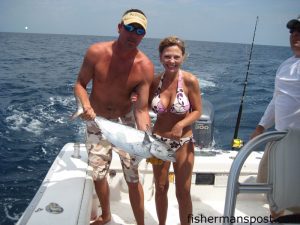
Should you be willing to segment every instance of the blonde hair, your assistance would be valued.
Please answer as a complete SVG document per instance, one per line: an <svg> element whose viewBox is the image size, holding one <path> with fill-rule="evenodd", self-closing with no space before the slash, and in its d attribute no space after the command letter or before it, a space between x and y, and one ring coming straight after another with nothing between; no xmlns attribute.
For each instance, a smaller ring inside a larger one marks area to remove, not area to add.
<svg viewBox="0 0 300 225"><path fill-rule="evenodd" d="M184 41L175 36L170 36L165 38L160 42L159 47L159 54L161 55L165 48L167 47L174 46L178 46L181 50L183 55L185 55L185 45Z"/></svg>

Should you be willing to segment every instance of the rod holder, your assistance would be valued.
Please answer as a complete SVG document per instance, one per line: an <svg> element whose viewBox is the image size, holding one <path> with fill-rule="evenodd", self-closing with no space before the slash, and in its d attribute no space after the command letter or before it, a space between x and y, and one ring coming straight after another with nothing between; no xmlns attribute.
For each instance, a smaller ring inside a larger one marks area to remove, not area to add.
<svg viewBox="0 0 300 225"><path fill-rule="evenodd" d="M77 158L77 159L81 158L80 153L80 143L74 143L74 148L72 156L73 158Z"/></svg>

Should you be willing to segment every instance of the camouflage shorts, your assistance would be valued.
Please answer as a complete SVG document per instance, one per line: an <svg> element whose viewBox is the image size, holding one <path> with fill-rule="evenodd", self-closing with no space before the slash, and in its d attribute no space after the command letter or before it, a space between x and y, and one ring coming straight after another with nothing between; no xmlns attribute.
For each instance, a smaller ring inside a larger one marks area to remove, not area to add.
<svg viewBox="0 0 300 225"><path fill-rule="evenodd" d="M126 181L130 183L136 183L139 181L138 170L138 166L139 160L120 149L110 143L102 136L101 131L98 127L94 121L87 121L86 144L87 149L89 157L89 164L93 169L93 180L101 180L106 176L110 166L112 158L112 150L119 154L121 162L124 175ZM120 118L120 121L116 119L110 121L119 122L125 125L136 128L134 116L132 111L125 116Z"/></svg>

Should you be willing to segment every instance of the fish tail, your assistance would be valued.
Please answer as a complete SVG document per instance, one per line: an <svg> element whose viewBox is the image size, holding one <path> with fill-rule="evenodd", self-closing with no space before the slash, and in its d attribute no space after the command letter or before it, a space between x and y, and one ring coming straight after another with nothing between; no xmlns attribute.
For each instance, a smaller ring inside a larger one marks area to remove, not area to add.
<svg viewBox="0 0 300 225"><path fill-rule="evenodd" d="M76 100L77 108L76 112L74 112L70 118L72 120L76 119L78 117L84 112L81 101L80 100L78 96L75 96Z"/></svg>

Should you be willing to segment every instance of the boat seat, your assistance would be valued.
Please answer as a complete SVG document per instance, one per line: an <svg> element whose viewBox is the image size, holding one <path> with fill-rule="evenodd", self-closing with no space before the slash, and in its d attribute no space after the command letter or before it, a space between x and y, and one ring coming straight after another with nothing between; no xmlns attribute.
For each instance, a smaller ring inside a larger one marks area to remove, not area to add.
<svg viewBox="0 0 300 225"><path fill-rule="evenodd" d="M278 141L273 142L269 148L269 155L268 159L269 163L268 178L268 183L273 186L272 191L268 192L267 196L269 203L271 209L276 212L294 207L300 207L300 177L298 173L300 170L300 130L289 130L285 137Z"/></svg>
<svg viewBox="0 0 300 225"><path fill-rule="evenodd" d="M237 196L240 193L266 193L271 209L277 212L284 209L295 207L300 207L300 177L298 173L300 170L300 165L299 161L300 157L300 130L291 129L287 132L283 132L273 131L264 133L251 140L240 150L232 164L228 179L225 203L224 212L224 216L231 218L235 215L234 214ZM243 165L250 153L259 149L271 141L273 143L269 144L268 164L268 174L266 183L241 184L238 179ZM223 224L231 224L231 221L227 221ZM292 219L297 218L295 215Z"/></svg>

